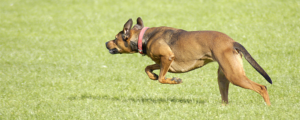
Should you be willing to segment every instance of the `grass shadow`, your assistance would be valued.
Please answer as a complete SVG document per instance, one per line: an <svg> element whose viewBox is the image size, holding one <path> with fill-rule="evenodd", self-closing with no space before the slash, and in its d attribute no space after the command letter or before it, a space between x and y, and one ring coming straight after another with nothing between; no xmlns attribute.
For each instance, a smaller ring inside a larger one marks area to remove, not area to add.
<svg viewBox="0 0 300 120"><path fill-rule="evenodd" d="M72 101L75 100L93 99L98 100L110 100L114 101L129 102L135 102L152 103L171 103L169 102L176 103L190 103L203 104L205 103L204 100L199 99L195 98L188 98L190 99L182 98L172 97L168 98L156 97L155 98L151 97L143 97L135 96L137 97L125 96L118 96L100 95L91 95L83 94L81 95L71 96L67 98Z"/></svg>

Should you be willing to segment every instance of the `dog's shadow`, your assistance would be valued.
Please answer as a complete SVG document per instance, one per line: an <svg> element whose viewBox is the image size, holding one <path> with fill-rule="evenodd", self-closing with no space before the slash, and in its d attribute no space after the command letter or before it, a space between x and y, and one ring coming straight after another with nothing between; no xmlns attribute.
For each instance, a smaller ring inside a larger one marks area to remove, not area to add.
<svg viewBox="0 0 300 120"><path fill-rule="evenodd" d="M153 103L171 103L169 102L176 103L190 103L199 104L203 104L205 103L204 100L199 99L195 98L185 99L187 98L181 98L173 97L169 98L155 97L142 97L144 96L139 97L123 96L117 96L101 95L97 95L84 94L80 95L74 95L67 98L72 101L75 100L83 100L87 99L102 100L110 100L114 101L129 102L136 102Z"/></svg>

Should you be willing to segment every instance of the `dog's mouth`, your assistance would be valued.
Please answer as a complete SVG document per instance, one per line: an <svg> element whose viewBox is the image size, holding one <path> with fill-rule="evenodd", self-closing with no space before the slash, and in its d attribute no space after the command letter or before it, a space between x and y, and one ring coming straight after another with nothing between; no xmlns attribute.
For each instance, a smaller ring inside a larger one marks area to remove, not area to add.
<svg viewBox="0 0 300 120"><path fill-rule="evenodd" d="M115 48L113 49L108 49L109 51L109 53L113 54L117 54L118 52L119 51Z"/></svg>

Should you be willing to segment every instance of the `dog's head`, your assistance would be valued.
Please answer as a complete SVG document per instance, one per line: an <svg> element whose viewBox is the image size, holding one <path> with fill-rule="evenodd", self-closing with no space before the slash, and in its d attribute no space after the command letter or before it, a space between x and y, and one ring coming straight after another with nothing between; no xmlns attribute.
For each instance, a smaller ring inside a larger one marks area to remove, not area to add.
<svg viewBox="0 0 300 120"><path fill-rule="evenodd" d="M144 27L142 19L139 17L137 20L137 24L132 28L131 28L133 23L132 20L133 19L130 19L125 23L122 31L121 31L116 35L114 40L109 40L111 41L106 42L106 46L109 51L111 54L132 53L136 53L137 51L137 45L138 35L142 28Z"/></svg>

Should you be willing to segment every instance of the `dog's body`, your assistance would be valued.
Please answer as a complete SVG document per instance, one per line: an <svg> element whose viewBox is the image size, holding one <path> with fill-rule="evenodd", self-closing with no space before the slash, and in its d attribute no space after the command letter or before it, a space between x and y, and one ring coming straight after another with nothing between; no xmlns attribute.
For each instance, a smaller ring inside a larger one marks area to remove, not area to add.
<svg viewBox="0 0 300 120"><path fill-rule="evenodd" d="M265 86L256 83L247 78L244 71L242 61L242 52L248 62L269 82L272 83L271 79L267 74L255 61L242 45L236 42L226 35L222 33L214 31L193 31L189 32L184 30L167 27L154 27L148 29L143 36L143 53L151 58L156 64L147 66L145 70L150 79L157 80L161 83L166 84L178 84L183 81L179 78L165 78L166 72L181 73L190 71L203 66L211 62L216 61L219 63L218 78L219 87L223 102L228 104L228 88L230 82L238 86L258 92L264 99L268 106L270 104L269 97ZM139 34L144 27L142 19L138 17L137 23L131 30L132 24L132 19L128 20L125 24L123 30L117 34L116 39L106 43L106 46L111 54L124 53L134 53L138 52L137 43ZM159 76L151 71L160 69Z"/></svg>

